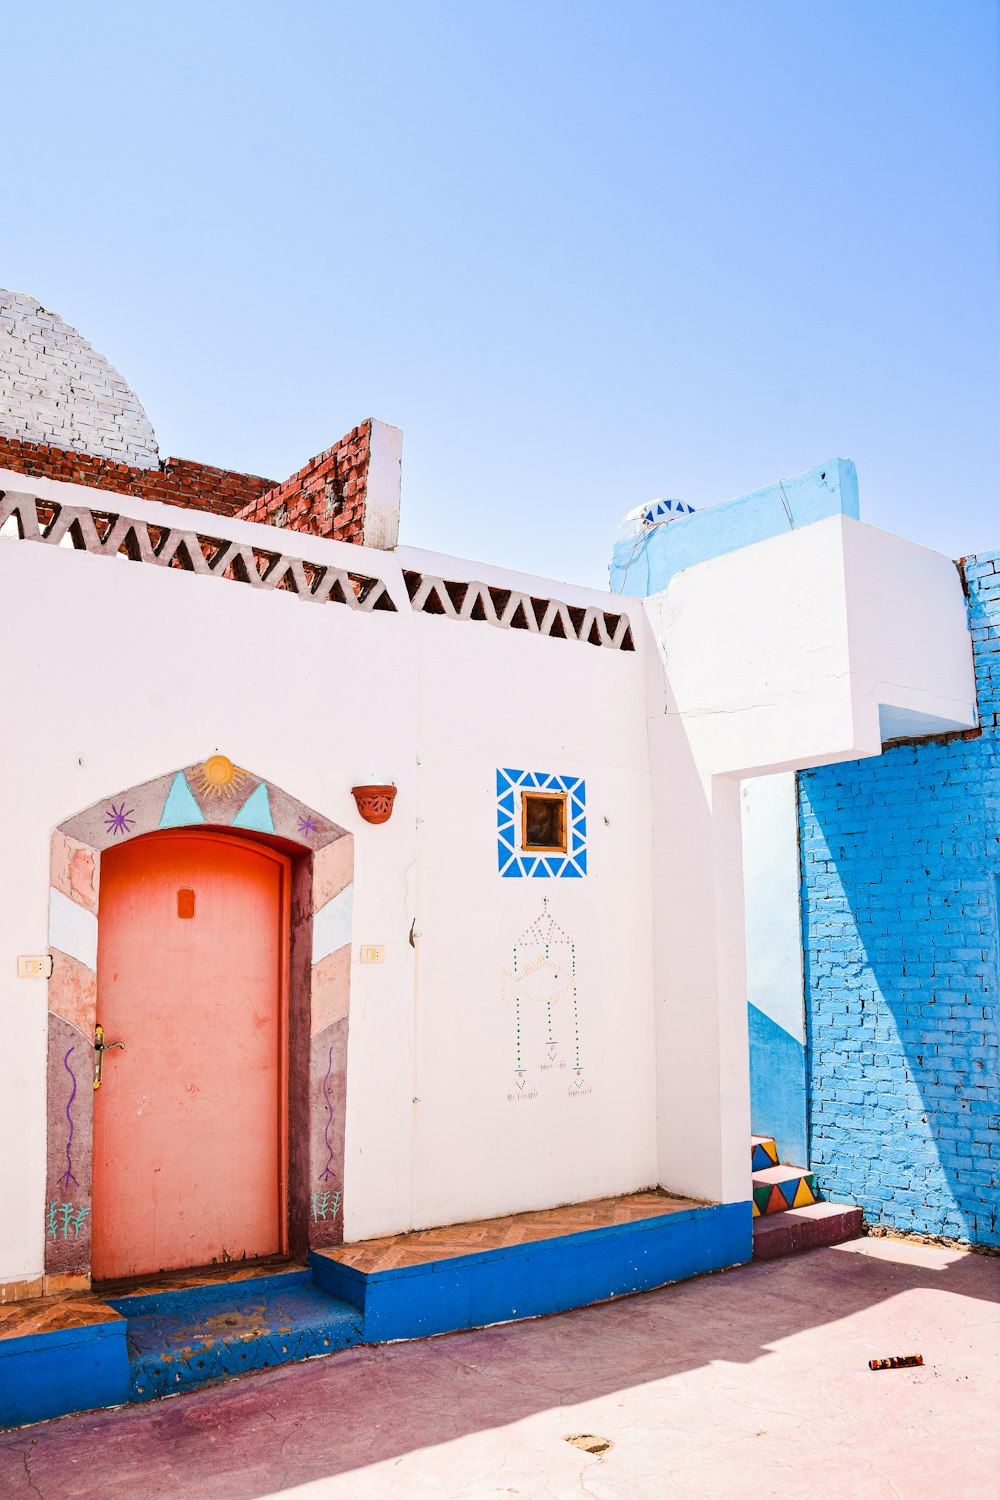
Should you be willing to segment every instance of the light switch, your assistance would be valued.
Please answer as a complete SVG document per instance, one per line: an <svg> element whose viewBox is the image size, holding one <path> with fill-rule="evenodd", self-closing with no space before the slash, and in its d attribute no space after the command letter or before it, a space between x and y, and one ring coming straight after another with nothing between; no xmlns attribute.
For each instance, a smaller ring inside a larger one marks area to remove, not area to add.
<svg viewBox="0 0 1000 1500"><path fill-rule="evenodd" d="M17 974L19 978L50 978L53 971L53 959L51 955L45 955L23 955L18 957L17 964Z"/></svg>
<svg viewBox="0 0 1000 1500"><path fill-rule="evenodd" d="M360 962L363 964L381 964L384 960L384 945L362 945L360 949Z"/></svg>

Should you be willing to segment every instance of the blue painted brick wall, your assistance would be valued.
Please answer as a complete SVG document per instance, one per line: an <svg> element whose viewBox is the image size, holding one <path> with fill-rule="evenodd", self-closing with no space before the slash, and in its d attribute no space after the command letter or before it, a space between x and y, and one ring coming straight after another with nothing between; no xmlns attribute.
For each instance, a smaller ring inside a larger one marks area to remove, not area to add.
<svg viewBox="0 0 1000 1500"><path fill-rule="evenodd" d="M812 1164L825 1197L861 1205L870 1223L1000 1246L1000 1034L1000 923L1000 554L967 559L966 572L982 735L892 746L879 757L810 771L799 776L803 919Z"/></svg>

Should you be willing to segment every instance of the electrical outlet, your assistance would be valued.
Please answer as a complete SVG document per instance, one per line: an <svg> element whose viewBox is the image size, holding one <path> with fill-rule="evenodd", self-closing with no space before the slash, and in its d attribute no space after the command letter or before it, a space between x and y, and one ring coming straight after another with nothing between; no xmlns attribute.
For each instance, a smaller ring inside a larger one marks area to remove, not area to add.
<svg viewBox="0 0 1000 1500"><path fill-rule="evenodd" d="M53 970L53 959L51 955L23 955L18 957L17 964L17 974L19 978L40 978L47 979L51 977Z"/></svg>

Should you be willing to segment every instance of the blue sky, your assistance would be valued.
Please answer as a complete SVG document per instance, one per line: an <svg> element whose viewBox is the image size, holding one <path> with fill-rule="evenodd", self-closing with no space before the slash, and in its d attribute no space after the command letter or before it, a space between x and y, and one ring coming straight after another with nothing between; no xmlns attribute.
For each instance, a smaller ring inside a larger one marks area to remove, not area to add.
<svg viewBox="0 0 1000 1500"><path fill-rule="evenodd" d="M744 1L369 1L362 3L9 4L4 16L4 211L0 233L0 283L38 296L109 356L139 393L167 453L282 478L368 414L404 428L403 541L601 585L619 515L656 495L710 504L843 454L858 462L864 519L952 555L999 547L997 8L986 0Z"/></svg>

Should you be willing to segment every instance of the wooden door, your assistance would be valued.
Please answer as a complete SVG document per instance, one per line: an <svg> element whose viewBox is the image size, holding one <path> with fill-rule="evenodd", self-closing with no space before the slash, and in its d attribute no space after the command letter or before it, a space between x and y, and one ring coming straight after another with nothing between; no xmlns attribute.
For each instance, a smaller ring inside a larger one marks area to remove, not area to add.
<svg viewBox="0 0 1000 1500"><path fill-rule="evenodd" d="M289 862L269 849L225 834L173 832L144 837L101 855L97 1019L108 1043L123 1040L126 1049L105 1052L102 1085L95 1093L92 1272L97 1280L274 1253L283 1248L284 993Z"/></svg>

